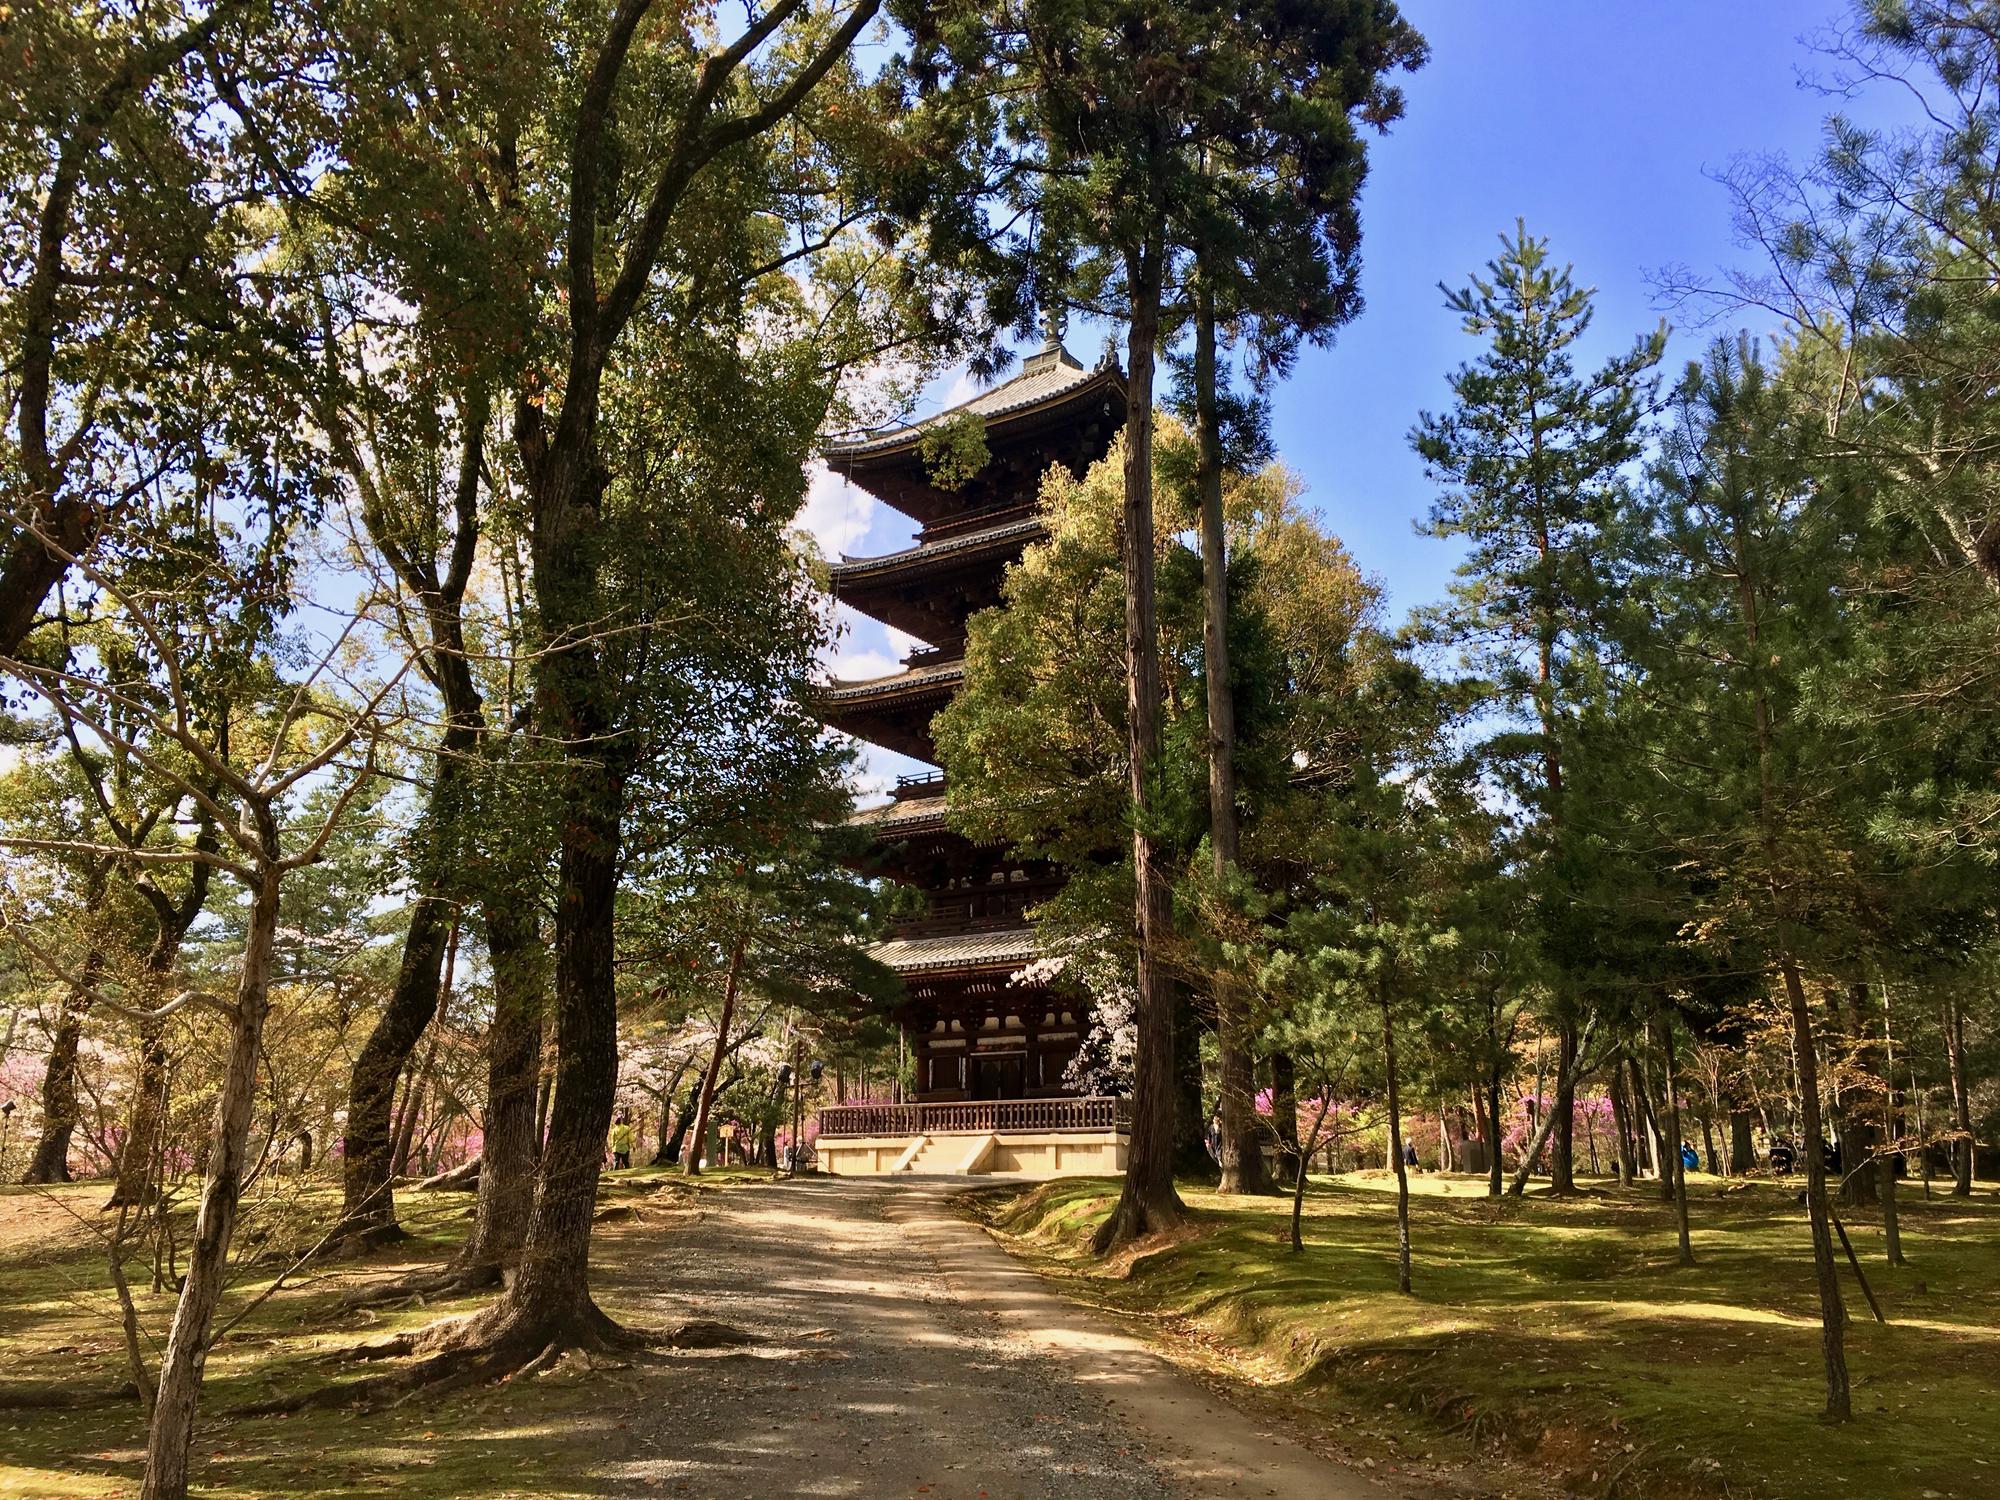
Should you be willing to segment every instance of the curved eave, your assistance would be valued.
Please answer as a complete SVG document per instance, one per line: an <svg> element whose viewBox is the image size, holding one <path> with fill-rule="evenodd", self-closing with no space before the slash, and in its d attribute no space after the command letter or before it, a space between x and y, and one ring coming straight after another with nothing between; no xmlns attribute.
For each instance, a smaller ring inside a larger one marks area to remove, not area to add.
<svg viewBox="0 0 2000 1500"><path fill-rule="evenodd" d="M926 695L940 693L949 696L964 680L964 662L958 661L873 679L851 680L834 679L816 689L813 695L814 704L821 707L853 708L898 705L913 702Z"/></svg>
<svg viewBox="0 0 2000 1500"><path fill-rule="evenodd" d="M1030 545L1048 535L1045 521L1032 515L998 526L872 558L846 558L829 568L831 592L838 601L919 640L943 645L962 640L970 613L998 601L1004 569Z"/></svg>
<svg viewBox="0 0 2000 1500"><path fill-rule="evenodd" d="M1046 536L1046 521L1041 516L1031 516L996 526L874 557L845 556L828 570L837 591L874 584L897 583L930 576L945 566L953 567L1019 551Z"/></svg>
<svg viewBox="0 0 2000 1500"><path fill-rule="evenodd" d="M1034 959L1036 952L1032 927L1023 926L984 931L941 934L914 938L892 938L869 949L871 956L905 978L936 974L962 975L983 970L1013 970Z"/></svg>
<svg viewBox="0 0 2000 1500"><path fill-rule="evenodd" d="M821 721L834 729L923 762L935 762L935 751L930 728L932 717L950 701L963 681L963 662L864 682L832 682L815 691L810 707Z"/></svg>
<svg viewBox="0 0 2000 1500"><path fill-rule="evenodd" d="M932 483L917 449L927 431L969 409L977 409L977 399L923 422L848 443L830 444L822 455L830 468L920 523L929 524L962 514L972 505L976 483L964 492L945 490ZM984 412L987 448L996 457L1085 416L1100 405L1107 426L1122 423L1125 399L1124 375L1115 365L1084 374L1077 382L1047 396ZM1099 455L1109 445L1108 435L1094 450Z"/></svg>

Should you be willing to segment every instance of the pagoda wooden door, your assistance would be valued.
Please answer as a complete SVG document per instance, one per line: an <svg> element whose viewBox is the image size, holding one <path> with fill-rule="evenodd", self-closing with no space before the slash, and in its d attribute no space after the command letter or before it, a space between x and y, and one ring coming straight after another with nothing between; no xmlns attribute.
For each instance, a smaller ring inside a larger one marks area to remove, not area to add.
<svg viewBox="0 0 2000 1500"><path fill-rule="evenodd" d="M968 1083L971 1098L978 1100L1001 1100L1022 1098L1025 1092L1026 1076L1026 1056L1024 1052L975 1054L970 1060L970 1076Z"/></svg>

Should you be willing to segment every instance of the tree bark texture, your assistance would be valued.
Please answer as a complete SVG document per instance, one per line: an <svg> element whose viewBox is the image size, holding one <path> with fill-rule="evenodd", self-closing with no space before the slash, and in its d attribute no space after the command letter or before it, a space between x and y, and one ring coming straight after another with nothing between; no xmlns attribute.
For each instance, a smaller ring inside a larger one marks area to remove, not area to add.
<svg viewBox="0 0 2000 1500"><path fill-rule="evenodd" d="M279 914L279 873L269 862L261 864L251 900L228 1053L210 1138L205 1180L181 1289L160 1370L140 1500L185 1500L189 1458L201 1382L249 1157L248 1144L258 1066L269 1005L269 982ZM266 847L275 847L276 837L266 814L261 832Z"/></svg>
<svg viewBox="0 0 2000 1500"><path fill-rule="evenodd" d="M1168 979L1174 1006L1176 1087L1172 1176L1177 1179L1213 1186L1219 1181L1220 1171L1216 1157L1211 1153L1206 1135L1201 1044L1203 1017L1191 987L1180 979Z"/></svg>
<svg viewBox="0 0 2000 1500"><path fill-rule="evenodd" d="M349 1079L347 1120L343 1136L343 1205L339 1239L355 1248L383 1244L404 1237L396 1216L393 1189L396 1149L393 1109L398 1082L438 1007L445 951L454 909L435 886L413 902L396 979L380 1016L356 1057ZM461 773L447 769L453 762L440 758L439 777ZM420 1081L412 1075L409 1088L413 1094Z"/></svg>
<svg viewBox="0 0 2000 1500"><path fill-rule="evenodd" d="M1504 1171L1501 1154L1503 1137L1502 1116L1502 1063L1495 1062L1482 1090L1482 1133L1486 1136L1487 1155L1488 1197L1498 1198L1503 1195Z"/></svg>
<svg viewBox="0 0 2000 1500"><path fill-rule="evenodd" d="M454 1262L459 1268L497 1274L514 1265L524 1240L533 1199L539 1145L536 1130L536 1104L544 1011L539 930L532 907L506 893L489 896L482 904L494 994L494 1012L486 1044L487 1094L477 1205L473 1229Z"/></svg>
<svg viewBox="0 0 2000 1500"><path fill-rule="evenodd" d="M1172 1176L1175 1135L1175 1035L1173 995L1162 952L1171 935L1171 891L1151 826L1160 735L1161 683L1155 603L1152 471L1154 367L1165 256L1164 231L1156 226L1129 259L1132 299L1128 343L1128 412L1125 436L1122 543L1126 613L1127 737L1135 894L1134 933L1137 956L1133 1120L1120 1199L1095 1238L1099 1252L1136 1237L1178 1226L1185 1216Z"/></svg>
<svg viewBox="0 0 2000 1500"><path fill-rule="evenodd" d="M1272 1089L1274 1130L1279 1144L1278 1171L1287 1180L1294 1176L1304 1155L1298 1129L1298 1103L1295 1059L1289 1051L1273 1051L1269 1061Z"/></svg>
<svg viewBox="0 0 2000 1500"><path fill-rule="evenodd" d="M20 1181L25 1184L54 1184L71 1182L68 1155L78 1115L77 1065L83 1026L84 1003L74 996L64 997L53 1030L40 1093L41 1105L40 1131L27 1168Z"/></svg>
<svg viewBox="0 0 2000 1500"><path fill-rule="evenodd" d="M1579 1038L1577 1024L1573 1016L1565 1014L1558 1028L1558 1063L1551 1112L1554 1118L1549 1157L1550 1190L1553 1195L1572 1195L1576 1190L1574 1173L1575 1155L1574 1128L1575 1094L1579 1061Z"/></svg>
<svg viewBox="0 0 2000 1500"><path fill-rule="evenodd" d="M1212 279L1198 272L1194 374L1196 407L1197 473L1204 594L1204 656L1208 741L1208 777L1212 870L1219 896L1240 857L1234 760L1235 732L1228 641L1227 546L1223 510L1223 454L1217 394L1216 319ZM1218 972L1216 983L1220 1192L1227 1194L1265 1193L1269 1188L1255 1106L1254 1065L1248 988L1237 973Z"/></svg>

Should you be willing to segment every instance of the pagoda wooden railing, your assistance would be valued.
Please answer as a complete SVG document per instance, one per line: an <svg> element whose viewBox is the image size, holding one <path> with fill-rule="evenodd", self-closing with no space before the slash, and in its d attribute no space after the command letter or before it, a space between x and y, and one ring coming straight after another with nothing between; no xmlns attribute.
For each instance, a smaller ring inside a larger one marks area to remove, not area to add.
<svg viewBox="0 0 2000 1500"><path fill-rule="evenodd" d="M1027 1131L1047 1132L1127 1129L1130 1122L1130 1102L1125 1098L1089 1097L902 1104L863 1104L828 1106L818 1112L820 1137L904 1137L932 1133Z"/></svg>

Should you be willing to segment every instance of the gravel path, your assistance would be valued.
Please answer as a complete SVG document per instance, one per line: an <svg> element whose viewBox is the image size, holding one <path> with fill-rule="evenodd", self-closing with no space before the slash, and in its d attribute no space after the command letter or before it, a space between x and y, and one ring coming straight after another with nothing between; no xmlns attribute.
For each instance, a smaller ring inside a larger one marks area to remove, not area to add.
<svg viewBox="0 0 2000 1500"><path fill-rule="evenodd" d="M703 1220L667 1233L619 1267L616 1304L632 1321L665 1324L694 1316L748 1329L763 1341L748 1349L681 1356L668 1368L636 1367L605 1447L585 1456L595 1493L757 1500L780 1496L927 1497L931 1500L1182 1500L1211 1495L1387 1500L1400 1493L1312 1455L1233 1413L1137 1344L1041 1290L978 1231L944 1212L944 1185L845 1179L741 1187L702 1196ZM1190 1431L1212 1427L1224 1441L1189 1440Z"/></svg>
<svg viewBox="0 0 2000 1500"><path fill-rule="evenodd" d="M615 1465L633 1494L686 1493L707 1500L769 1500L775 1496L924 1496L939 1500L1132 1500L1174 1494L1122 1437L1117 1420L1021 1339L948 1292L930 1255L881 1216L889 1190L877 1184L827 1180L735 1188L703 1197L703 1222L663 1237L651 1268L663 1293L641 1321L667 1323L692 1316L729 1322L767 1341L747 1351L689 1357L660 1399L656 1431L632 1418L633 1446L659 1453Z"/></svg>

